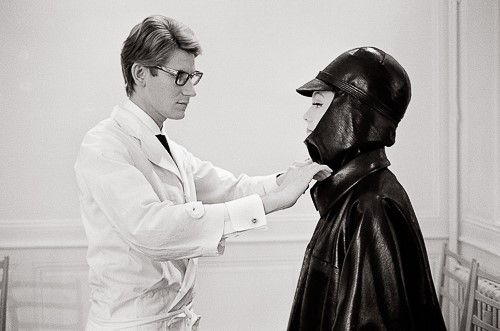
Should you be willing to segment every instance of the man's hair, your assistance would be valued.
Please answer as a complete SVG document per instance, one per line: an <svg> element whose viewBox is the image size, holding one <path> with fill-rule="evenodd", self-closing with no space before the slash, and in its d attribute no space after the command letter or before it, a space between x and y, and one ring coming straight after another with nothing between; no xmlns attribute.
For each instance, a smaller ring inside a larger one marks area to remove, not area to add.
<svg viewBox="0 0 500 331"><path fill-rule="evenodd" d="M173 19L160 15L154 15L146 18L134 27L125 41L121 52L121 65L126 87L126 92L129 97L134 93L134 87L135 83L130 69L135 62L145 66L153 66L162 65L168 61L176 49L181 49L196 56L202 53L201 47L194 35L193 31L184 24ZM157 76L157 69L150 67L151 75Z"/></svg>

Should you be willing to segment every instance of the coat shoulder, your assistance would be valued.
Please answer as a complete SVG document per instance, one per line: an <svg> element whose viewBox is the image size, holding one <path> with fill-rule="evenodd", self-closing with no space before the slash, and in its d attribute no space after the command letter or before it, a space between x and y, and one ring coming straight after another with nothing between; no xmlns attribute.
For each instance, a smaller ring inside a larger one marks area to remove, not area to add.
<svg viewBox="0 0 500 331"><path fill-rule="evenodd" d="M132 156L130 156L133 143L133 137L128 136L110 117L100 122L92 128L84 135L75 164L75 169L90 163L96 163L94 162L103 155L112 159L119 159L130 160Z"/></svg>
<svg viewBox="0 0 500 331"><path fill-rule="evenodd" d="M356 185L353 191L353 198L359 201L360 207L368 207L372 208L373 204L380 205L386 202L391 201L397 204L405 205L409 205L410 203L407 193L394 174L387 169L384 169L368 176Z"/></svg>
<svg viewBox="0 0 500 331"><path fill-rule="evenodd" d="M367 177L360 182L353 191L352 198L351 198L356 211L361 214L369 213L373 216L379 215L374 219L384 219L390 216L399 218L401 217L411 219L415 218L413 207L405 190L391 171L385 169Z"/></svg>

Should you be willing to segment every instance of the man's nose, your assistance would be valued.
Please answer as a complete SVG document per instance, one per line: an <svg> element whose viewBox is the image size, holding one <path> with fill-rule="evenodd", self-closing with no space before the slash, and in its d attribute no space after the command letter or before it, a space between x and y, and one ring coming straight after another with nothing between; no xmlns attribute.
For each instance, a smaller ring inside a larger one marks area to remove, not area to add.
<svg viewBox="0 0 500 331"><path fill-rule="evenodd" d="M189 79L183 87L182 91L183 95L187 96L192 97L196 96L196 92L193 85L191 79L190 81Z"/></svg>

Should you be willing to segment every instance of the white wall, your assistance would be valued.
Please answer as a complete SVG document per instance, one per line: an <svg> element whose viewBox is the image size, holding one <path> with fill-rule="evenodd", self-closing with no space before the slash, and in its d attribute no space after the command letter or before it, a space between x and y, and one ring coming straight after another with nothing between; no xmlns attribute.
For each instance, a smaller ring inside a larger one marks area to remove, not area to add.
<svg viewBox="0 0 500 331"><path fill-rule="evenodd" d="M459 72L459 84L460 96L458 104L461 116L460 127L460 219L459 244L464 255L478 259L482 267L500 275L500 104L500 3L496 0L484 0L480 1L462 0L458 9L460 25Z"/></svg>
<svg viewBox="0 0 500 331"><path fill-rule="evenodd" d="M0 246L2 253L12 255L11 316L17 316L19 329L73 329L81 326L86 314L86 289L85 238L80 224L77 196L72 167L83 134L98 121L108 116L113 105L125 98L119 60L121 44L132 27L146 16L157 13L177 18L192 27L204 48L204 54L197 59L197 66L205 75L183 121L168 123L169 134L197 155L236 173L263 174L286 168L293 161L305 158L303 113L310 101L294 92L295 88L313 77L341 52L357 46L372 45L384 49L398 59L407 70L412 81L413 97L406 116L399 128L396 145L389 150L392 168L410 195L421 224L432 264L436 264L440 243L447 238L452 210L449 197L455 184L450 182L449 129L448 5L447 1L315 1L314 5L296 1L151 1L147 2L117 1L59 1L42 2L0 1L0 73L1 147ZM271 216L269 230L248 235L229 243L225 257L215 259L202 259L199 277L197 310L203 315L205 329L246 329L273 330L285 328L303 251L317 218L307 193L292 209ZM221 327L223 311L230 312Z"/></svg>

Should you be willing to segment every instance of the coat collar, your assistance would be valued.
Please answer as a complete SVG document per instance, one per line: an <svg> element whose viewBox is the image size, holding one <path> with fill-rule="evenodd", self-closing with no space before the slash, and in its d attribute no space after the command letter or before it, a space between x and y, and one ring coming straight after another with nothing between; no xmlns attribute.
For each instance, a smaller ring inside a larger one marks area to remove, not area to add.
<svg viewBox="0 0 500 331"><path fill-rule="evenodd" d="M324 217L337 201L350 190L360 181L367 176L381 169L388 167L390 163L385 154L384 148L380 148L366 153L361 154L346 164L337 172L328 178L315 184L311 190L311 194L315 207L319 212L321 217Z"/></svg>
<svg viewBox="0 0 500 331"><path fill-rule="evenodd" d="M121 105L115 107L110 117L118 123L118 124L127 134L140 140L142 149L148 159L155 164L173 173L182 181L180 173L176 162L159 141L155 135L162 133L154 121L141 109L131 101L127 100ZM178 159L172 147L171 151L175 159ZM167 141L170 141L166 133Z"/></svg>

